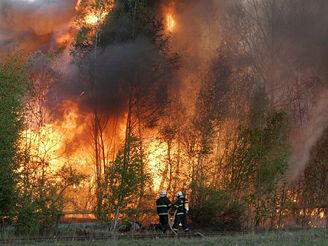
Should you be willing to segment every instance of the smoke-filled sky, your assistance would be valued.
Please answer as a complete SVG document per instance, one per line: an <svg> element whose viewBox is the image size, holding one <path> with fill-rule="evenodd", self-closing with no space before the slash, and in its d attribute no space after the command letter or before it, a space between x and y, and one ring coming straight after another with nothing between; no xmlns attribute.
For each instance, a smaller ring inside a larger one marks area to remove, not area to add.
<svg viewBox="0 0 328 246"><path fill-rule="evenodd" d="M25 52L29 52L38 49L43 49L45 50L54 46L56 37L70 28L70 23L75 13L75 8L76 0L33 0L0 0L0 54L11 52L17 50Z"/></svg>

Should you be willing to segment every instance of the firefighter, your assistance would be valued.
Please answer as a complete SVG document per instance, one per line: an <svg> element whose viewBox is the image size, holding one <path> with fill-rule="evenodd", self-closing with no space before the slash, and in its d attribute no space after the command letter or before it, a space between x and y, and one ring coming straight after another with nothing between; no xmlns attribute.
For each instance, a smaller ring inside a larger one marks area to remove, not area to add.
<svg viewBox="0 0 328 246"><path fill-rule="evenodd" d="M166 189L162 189L160 193L160 199L159 197L156 201L157 213L159 216L161 227L161 228L164 234L167 231L168 227L168 212L172 205L168 197L167 196L167 191Z"/></svg>
<svg viewBox="0 0 328 246"><path fill-rule="evenodd" d="M189 232L189 227L187 223L187 215L189 211L189 205L188 201L185 197L183 193L180 191L176 193L176 195L177 199L174 205L175 213L175 220L173 225L173 229L177 234L180 223L181 223L183 228L185 232Z"/></svg>

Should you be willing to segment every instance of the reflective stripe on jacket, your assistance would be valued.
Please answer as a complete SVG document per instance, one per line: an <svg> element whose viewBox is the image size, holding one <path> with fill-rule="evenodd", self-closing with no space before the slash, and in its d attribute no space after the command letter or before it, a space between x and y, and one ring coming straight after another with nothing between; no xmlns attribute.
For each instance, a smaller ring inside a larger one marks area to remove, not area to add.
<svg viewBox="0 0 328 246"><path fill-rule="evenodd" d="M175 204L174 203L174 208L175 208L177 212L176 211L176 215L185 215L186 213L186 208L187 210L189 209L188 200L185 198L178 198Z"/></svg>
<svg viewBox="0 0 328 246"><path fill-rule="evenodd" d="M170 201L167 197L160 197L160 198L156 200L156 206L158 215L168 215L168 212L172 205Z"/></svg>

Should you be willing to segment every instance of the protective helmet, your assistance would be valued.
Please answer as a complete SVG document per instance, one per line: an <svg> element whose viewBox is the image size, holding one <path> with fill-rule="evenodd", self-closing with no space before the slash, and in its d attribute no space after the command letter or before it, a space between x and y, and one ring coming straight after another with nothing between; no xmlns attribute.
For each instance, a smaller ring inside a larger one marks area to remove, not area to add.
<svg viewBox="0 0 328 246"><path fill-rule="evenodd" d="M184 196L182 192L183 191L179 191L176 193L176 197L183 197Z"/></svg>
<svg viewBox="0 0 328 246"><path fill-rule="evenodd" d="M160 192L160 197L164 197L167 196L167 190L166 189L162 189Z"/></svg>

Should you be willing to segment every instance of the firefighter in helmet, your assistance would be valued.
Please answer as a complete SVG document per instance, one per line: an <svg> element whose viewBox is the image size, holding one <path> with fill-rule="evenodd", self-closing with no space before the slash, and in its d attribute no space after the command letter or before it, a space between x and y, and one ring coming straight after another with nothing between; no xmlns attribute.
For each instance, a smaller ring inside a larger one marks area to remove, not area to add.
<svg viewBox="0 0 328 246"><path fill-rule="evenodd" d="M175 220L173 226L173 230L178 233L178 229L181 222L183 228L185 232L189 232L189 227L187 223L187 215L189 211L189 205L188 201L185 197L183 193L180 191L176 193L176 195L177 199L174 205L174 209L176 210L175 215Z"/></svg>
<svg viewBox="0 0 328 246"><path fill-rule="evenodd" d="M171 202L167 196L167 191L168 190L164 189L160 191L160 196L156 201L157 213L159 216L161 227L161 228L164 234L167 231L168 227L168 212L172 205Z"/></svg>

